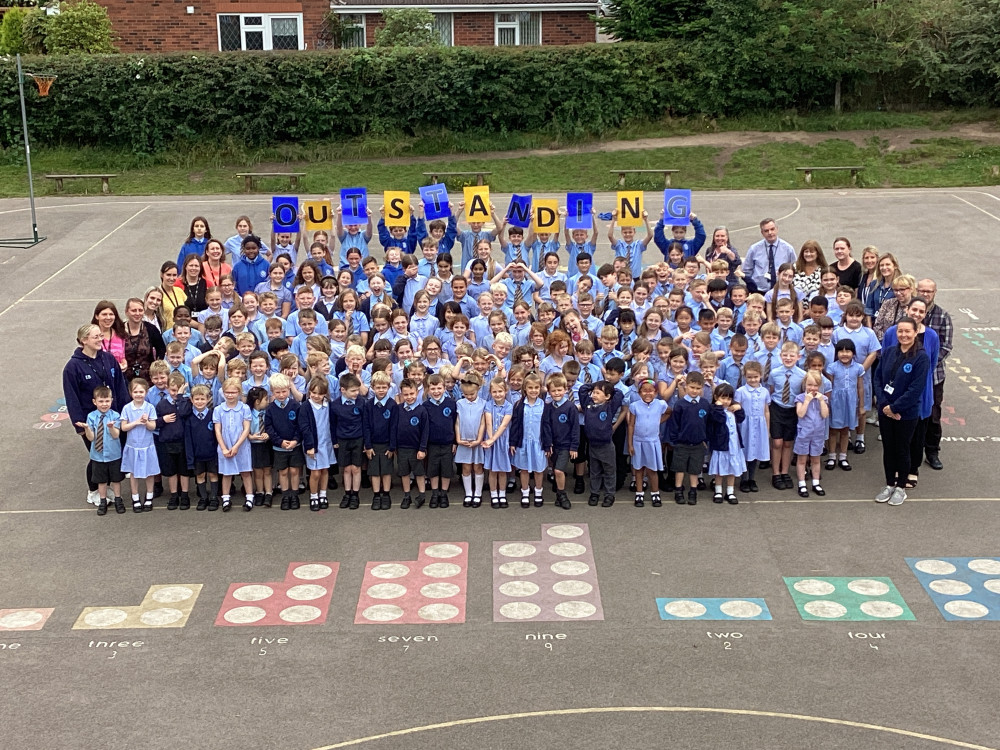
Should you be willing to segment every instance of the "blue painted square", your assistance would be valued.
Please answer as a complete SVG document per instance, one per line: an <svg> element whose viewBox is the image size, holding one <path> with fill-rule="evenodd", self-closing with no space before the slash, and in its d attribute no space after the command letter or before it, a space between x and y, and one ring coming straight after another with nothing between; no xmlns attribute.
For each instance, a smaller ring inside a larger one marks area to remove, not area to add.
<svg viewBox="0 0 1000 750"><path fill-rule="evenodd" d="M656 598L657 608L662 620L771 620L772 617L763 598Z"/></svg>
<svg viewBox="0 0 1000 750"><path fill-rule="evenodd" d="M942 557L938 558L906 558L907 563L944 618L950 621L987 620L1000 621L1000 557Z"/></svg>

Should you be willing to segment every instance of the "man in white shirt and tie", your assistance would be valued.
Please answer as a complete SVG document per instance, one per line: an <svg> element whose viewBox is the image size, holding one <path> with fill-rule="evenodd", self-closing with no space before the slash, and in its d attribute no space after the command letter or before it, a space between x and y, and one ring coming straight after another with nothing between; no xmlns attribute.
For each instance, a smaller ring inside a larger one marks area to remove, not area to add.
<svg viewBox="0 0 1000 750"><path fill-rule="evenodd" d="M746 277L754 282L759 292L763 294L776 284L777 270L783 263L794 263L796 259L795 250L790 244L778 237L778 230L775 220L771 218L765 218L759 224L763 239L750 247L747 252L742 264L742 269Z"/></svg>

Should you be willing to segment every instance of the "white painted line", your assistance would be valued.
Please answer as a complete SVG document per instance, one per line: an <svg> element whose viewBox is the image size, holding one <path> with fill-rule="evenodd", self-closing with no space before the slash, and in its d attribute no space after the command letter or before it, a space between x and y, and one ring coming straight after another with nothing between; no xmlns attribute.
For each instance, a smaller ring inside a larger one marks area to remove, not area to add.
<svg viewBox="0 0 1000 750"><path fill-rule="evenodd" d="M791 498L787 499L761 500L751 500L748 504L815 504L856 503L875 503L873 498L812 498L806 499ZM915 503L952 502L1000 502L1000 498L996 497L935 498L920 498L910 496L904 504Z"/></svg>
<svg viewBox="0 0 1000 750"><path fill-rule="evenodd" d="M56 271L16 301L0 312L1 317L23 301L29 296L74 264L92 250L98 246L131 221L151 207L148 203L141 209L109 232L96 242L75 257L61 268Z"/></svg>
<svg viewBox="0 0 1000 750"><path fill-rule="evenodd" d="M144 201L98 201L85 203L67 204L58 204L46 206L36 206L37 211L67 208L102 206L145 205L170 205L200 203L269 203L267 199L249 199L243 200L235 198L201 198L193 195L190 200L156 200L152 198ZM0 211L0 215L30 211L30 208L19 208Z"/></svg>
<svg viewBox="0 0 1000 750"><path fill-rule="evenodd" d="M790 217L797 213L801 209L802 203L798 198L794 198L797 207L791 212L781 217L779 217L774 221L781 221ZM731 233L736 232L747 231L757 229L759 230L759 224L746 227L730 230Z"/></svg>
<svg viewBox="0 0 1000 750"><path fill-rule="evenodd" d="M953 197L962 202L970 206L980 212L989 216L995 220L1000 221L1000 217L983 209L968 201L956 195L952 194L952 198Z"/></svg>
<svg viewBox="0 0 1000 750"><path fill-rule="evenodd" d="M23 303L96 303L108 298L104 297L103 298L81 299L43 299L35 298L22 300Z"/></svg>
<svg viewBox="0 0 1000 750"><path fill-rule="evenodd" d="M93 506L89 508L49 509L23 510L4 510L0 511L0 514L29 514L52 513L79 512L96 512Z"/></svg>

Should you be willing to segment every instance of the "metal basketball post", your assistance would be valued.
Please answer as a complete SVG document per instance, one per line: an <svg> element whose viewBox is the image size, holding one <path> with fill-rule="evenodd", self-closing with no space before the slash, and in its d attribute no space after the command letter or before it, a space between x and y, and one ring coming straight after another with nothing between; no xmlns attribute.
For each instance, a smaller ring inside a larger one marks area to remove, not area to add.
<svg viewBox="0 0 1000 750"><path fill-rule="evenodd" d="M0 238L0 246L26 249L38 244L46 239L46 237L40 237L38 231L33 188L33 179L30 156L30 149L23 82L24 75L21 62L21 55L16 54L16 64L25 152L28 180L32 230L32 237L22 238Z"/></svg>

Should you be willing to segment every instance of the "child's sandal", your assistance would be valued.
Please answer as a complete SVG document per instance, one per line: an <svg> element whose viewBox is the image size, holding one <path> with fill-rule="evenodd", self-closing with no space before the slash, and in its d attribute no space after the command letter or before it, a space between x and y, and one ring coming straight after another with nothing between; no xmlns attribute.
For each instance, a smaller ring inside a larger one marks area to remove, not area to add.
<svg viewBox="0 0 1000 750"><path fill-rule="evenodd" d="M844 471L851 471L852 467L847 459L841 459L838 464L840 469Z"/></svg>
<svg viewBox="0 0 1000 750"><path fill-rule="evenodd" d="M826 470L833 470L837 465L836 459L831 457L825 462L825 466Z"/></svg>
<svg viewBox="0 0 1000 750"><path fill-rule="evenodd" d="M141 513L143 510L142 500L135 499L132 503L132 508L134 513Z"/></svg>

